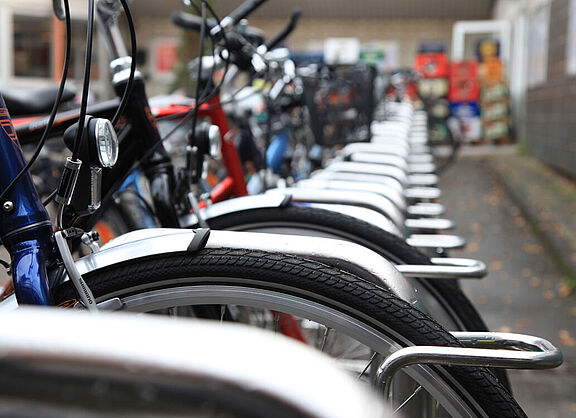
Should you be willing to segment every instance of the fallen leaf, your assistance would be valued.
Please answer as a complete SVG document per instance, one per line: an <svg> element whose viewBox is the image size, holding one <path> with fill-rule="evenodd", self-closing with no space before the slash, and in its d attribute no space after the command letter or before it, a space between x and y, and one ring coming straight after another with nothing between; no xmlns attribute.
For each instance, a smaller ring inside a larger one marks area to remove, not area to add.
<svg viewBox="0 0 576 418"><path fill-rule="evenodd" d="M546 290L544 293L544 297L549 300L550 300L555 298L555 294L554 291L550 290Z"/></svg>
<svg viewBox="0 0 576 418"><path fill-rule="evenodd" d="M517 227L521 227L521 228L526 226L526 221L523 217L519 216L514 218L513 222Z"/></svg>
<svg viewBox="0 0 576 418"><path fill-rule="evenodd" d="M558 294L563 297L565 297L569 296L572 292L571 288L564 283L560 283L557 287Z"/></svg>
<svg viewBox="0 0 576 418"><path fill-rule="evenodd" d="M466 247L466 250L471 253L474 253L479 251L479 247L478 243L474 242L470 242Z"/></svg>
<svg viewBox="0 0 576 418"><path fill-rule="evenodd" d="M513 302L513 301L512 297L508 295L508 296L503 297L502 300L504 304L509 305Z"/></svg>
<svg viewBox="0 0 576 418"><path fill-rule="evenodd" d="M541 280L539 277L535 276L533 276L530 280L530 284L532 287L536 287L540 286L542 281Z"/></svg>
<svg viewBox="0 0 576 418"><path fill-rule="evenodd" d="M501 326L498 330L500 332L509 332L507 333L511 332L511 328L505 325Z"/></svg>
<svg viewBox="0 0 576 418"><path fill-rule="evenodd" d="M529 320L524 318L517 320L516 325L516 329L518 330L522 330L527 328L529 324Z"/></svg>
<svg viewBox="0 0 576 418"><path fill-rule="evenodd" d="M571 346L576 346L576 340L571 336L569 331L567 330L560 330L559 332L559 336L561 341L563 345L573 347Z"/></svg>
<svg viewBox="0 0 576 418"><path fill-rule="evenodd" d="M527 254L536 255L543 254L545 249L541 246L537 244L524 244L523 249Z"/></svg>
<svg viewBox="0 0 576 418"><path fill-rule="evenodd" d="M485 296L481 296L477 298L477 303L481 305L485 305L487 302L487 297ZM576 312L573 314L576 315Z"/></svg>
<svg viewBox="0 0 576 418"><path fill-rule="evenodd" d="M522 275L525 277L528 277L532 275L532 269L528 268L524 268L522 271Z"/></svg>
<svg viewBox="0 0 576 418"><path fill-rule="evenodd" d="M497 260L489 263L488 267L489 271L497 271L502 269L502 262Z"/></svg>

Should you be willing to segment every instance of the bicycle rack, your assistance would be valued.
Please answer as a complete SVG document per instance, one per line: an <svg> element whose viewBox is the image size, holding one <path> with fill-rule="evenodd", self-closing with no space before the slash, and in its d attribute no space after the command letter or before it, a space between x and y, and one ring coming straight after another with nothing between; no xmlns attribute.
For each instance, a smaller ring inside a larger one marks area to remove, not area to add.
<svg viewBox="0 0 576 418"><path fill-rule="evenodd" d="M443 214L445 210L443 205L438 203L428 202L423 202L414 204L407 208L407 214L410 216L416 216L435 217L439 216Z"/></svg>
<svg viewBox="0 0 576 418"><path fill-rule="evenodd" d="M485 264L479 260L460 258L431 258L433 265L397 265L396 268L406 277L437 279L480 279L486 276L487 272L487 268Z"/></svg>
<svg viewBox="0 0 576 418"><path fill-rule="evenodd" d="M496 367L515 369L546 369L558 367L564 361L561 351L545 339L528 335L508 333L474 332L453 332L452 334L466 347L414 346L400 349L387 357L378 369L376 377L377 386L384 391L386 398L390 395L390 384L395 374L403 368L410 365L431 364L438 365L461 366Z"/></svg>
<svg viewBox="0 0 576 418"><path fill-rule="evenodd" d="M405 219L404 225L411 231L432 231L449 230L454 228L454 222L448 219L435 218L422 218L418 219Z"/></svg>
<svg viewBox="0 0 576 418"><path fill-rule="evenodd" d="M437 199L441 197L442 193L440 189L435 187L409 187L404 190L404 197L408 199L415 200L433 200Z"/></svg>
<svg viewBox="0 0 576 418"><path fill-rule="evenodd" d="M438 182L438 176L434 174L409 174L408 179L409 185L414 186L435 186Z"/></svg>
<svg viewBox="0 0 576 418"><path fill-rule="evenodd" d="M411 246L421 248L431 248L454 249L462 248L466 245L466 241L462 237L454 235L446 235L424 234L414 234L406 239L406 243Z"/></svg>

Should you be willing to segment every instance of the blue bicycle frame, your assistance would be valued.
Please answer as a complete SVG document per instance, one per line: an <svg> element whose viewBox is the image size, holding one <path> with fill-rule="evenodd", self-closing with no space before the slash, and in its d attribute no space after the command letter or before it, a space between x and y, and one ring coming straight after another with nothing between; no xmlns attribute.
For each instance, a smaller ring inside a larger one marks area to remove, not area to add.
<svg viewBox="0 0 576 418"><path fill-rule="evenodd" d="M0 211L0 240L11 255L13 282L18 304L51 305L47 268L56 264L56 256L54 251L52 225L48 215L40 200L29 173L27 172L7 195ZM3 99L0 93L0 157L2 161L0 165L0 191L5 190L10 183L25 166L25 160L8 112Z"/></svg>

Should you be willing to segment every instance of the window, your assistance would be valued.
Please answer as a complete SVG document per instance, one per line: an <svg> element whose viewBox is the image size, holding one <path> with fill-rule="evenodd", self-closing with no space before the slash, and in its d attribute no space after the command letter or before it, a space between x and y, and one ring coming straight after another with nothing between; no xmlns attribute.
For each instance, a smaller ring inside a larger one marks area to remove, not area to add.
<svg viewBox="0 0 576 418"><path fill-rule="evenodd" d="M52 42L53 44L52 17L42 17L18 15L13 15L14 59L14 77L43 78L52 78ZM81 20L72 20L71 56L68 76L73 79L82 79L85 57L86 22ZM93 49L93 57L91 79L98 78L98 68L95 56L97 50L96 45L97 35L95 31L95 43ZM63 44L66 39L62 39Z"/></svg>
<svg viewBox="0 0 576 418"><path fill-rule="evenodd" d="M42 18L36 17L15 15L13 18L14 38L14 76L19 77L24 77L47 78L51 77L51 22L49 18Z"/></svg>

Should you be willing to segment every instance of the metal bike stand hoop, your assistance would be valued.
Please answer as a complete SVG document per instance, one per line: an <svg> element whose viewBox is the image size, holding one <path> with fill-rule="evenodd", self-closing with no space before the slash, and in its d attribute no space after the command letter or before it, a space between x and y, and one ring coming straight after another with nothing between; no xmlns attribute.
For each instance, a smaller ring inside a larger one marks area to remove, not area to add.
<svg viewBox="0 0 576 418"><path fill-rule="evenodd" d="M563 361L562 352L548 341L541 338L527 335L507 333L473 332L452 332L466 347L413 346L398 350L385 359L378 370L376 378L377 386L384 391L386 398L390 395L391 382L395 374L403 368L410 365L427 364L458 366L498 367L517 369L545 369L558 367Z"/></svg>

